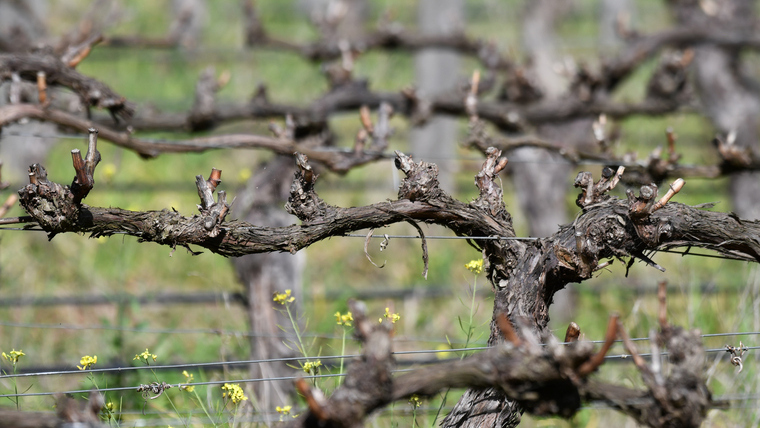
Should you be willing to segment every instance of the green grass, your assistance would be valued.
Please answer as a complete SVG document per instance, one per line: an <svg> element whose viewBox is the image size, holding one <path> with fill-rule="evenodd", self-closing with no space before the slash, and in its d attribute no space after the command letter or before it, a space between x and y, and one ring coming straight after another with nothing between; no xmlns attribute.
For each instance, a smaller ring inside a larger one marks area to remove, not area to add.
<svg viewBox="0 0 760 428"><path fill-rule="evenodd" d="M310 354L332 355L340 351L340 330L331 314L347 311L346 299L359 291L379 288L438 287L453 291L453 297L368 302L370 313L378 317L390 303L401 315L396 334L398 350L435 349L450 340L455 346L466 341L457 318L469 319L468 282L472 278L463 265L479 254L462 241L429 241L430 269L428 280L423 280L420 241L392 239L387 250L381 253L375 240L369 251L375 261L387 264L382 270L371 265L364 256L362 238L334 238L309 247L303 279L307 299L303 300L305 332L334 337L314 339ZM240 291L229 261L207 252L199 256L122 236L95 240L67 234L48 241L42 233L5 232L0 237L0 278L3 297L132 294L138 295L167 291ZM237 3L208 3L208 23L199 53L97 48L78 70L101 79L132 101L178 112L191 107L198 73L210 64L232 73L231 83L218 94L221 100L244 102L261 82L266 82L272 100L304 105L327 88L317 68L297 56L266 51L242 52ZM658 253L654 259L668 270L664 274L637 262L626 279L624 266L616 264L588 283L569 285L578 299L573 317L588 339L602 339L608 315L617 310L633 337L645 336L656 323L656 298L653 294L637 295L629 289L666 279L681 290L668 296L671 322L700 329L705 333L760 329L757 307L760 298L756 267L744 263ZM246 175L270 155L253 151L216 151L203 154L163 155L148 162L123 149L101 144L103 159L87 204L139 210L155 210L172 207L188 217L196 212L195 174L207 175L212 166L224 170L222 188L234 197ZM174 334L102 330L62 330L0 326L0 350L23 349L27 354L20 367L51 365L73 369L83 355L98 354L100 363L137 364L131 359L147 347L159 356L159 363L237 360L248 358L248 339L238 334ZM219 303L206 305L167 306L131 304L84 307L0 308L0 320L17 323L95 325L136 329L213 329L244 332L247 324L244 309ZM686 163L711 163L715 158L707 144L714 130L695 115L680 114L659 118L631 118L621 123L623 139L617 153L634 150L644 159L656 146L665 145L664 129L671 125L680 136L678 147ZM395 197L390 160L355 169L342 177L323 173L316 187L327 203L343 206L363 205ZM467 31L494 41L504 49L518 49L519 3L512 1L497 5L487 2L467 2L467 9L474 19ZM396 90L414 82L413 59L405 54L370 53L357 60L356 76L367 77L376 90ZM129 2L127 21L107 30L111 34L165 35L168 2ZM278 36L307 41L315 32L294 15L290 2L258 1L268 29ZM710 385L717 395L758 390L757 369L748 363L739 377L725 361L712 365ZM691 180L675 200L691 204L721 200L718 210L730 210L725 181ZM612 411L584 409L570 422L526 417L523 426L609 426L626 420ZM53 180L68 184L73 176L69 152L74 147L85 149L84 141L65 139L55 146L45 164ZM19 386L34 392L90 388L85 375L24 378ZM597 25L588 17L591 1L579 2L578 20L562 24L559 34L576 39L593 37ZM465 201L477 196L472 181L481 161L466 161L455 178L456 198ZM477 295L473 321L477 346L487 337L493 298ZM370 420L369 426L410 426L409 404L401 402ZM600 378L631 385L641 384L631 364L617 363L602 367ZM399 0L371 2L373 19L387 8L412 28L416 12ZM360 123L354 114L330 120L340 145L349 146ZM752 420L752 408L711 414L710 424L721 427ZM639 71L617 96L622 100L638 100L652 64ZM97 379L99 386L135 385L156 380L143 372ZM61 33L77 20L80 12L54 3L50 16L57 16L54 33ZM514 217L517 234L525 235L527 220L519 213L511 182L504 178L505 200ZM133 412L124 419L140 419L143 400L136 393L109 396ZM197 381L247 378L245 370L194 372ZM200 410L191 396L175 389L167 392L181 413ZM394 118L395 134L390 148L407 150L408 124L401 118ZM200 387L196 390L210 409L221 401L220 387ZM160 411L151 417L177 417L165 400L148 400L147 411ZM21 399L22 410L50 409L52 397ZM265 124L237 123L217 131L265 132ZM378 230L374 234L415 234L411 226L402 224ZM740 338L714 338L704 341L709 349L737 343ZM179 371L158 372L161 379L174 383L185 381ZM569 320L556 318L549 326L561 337ZM703 295L697 291L702 284L713 284L720 293ZM460 75L469 75L476 64L465 60ZM423 408L438 409L440 397L423 403ZM430 236L447 233L439 226L424 229ZM187 135L143 134L149 138L180 138ZM579 51L568 43L567 50L592 58L596 52ZM424 412L417 419L430 427L433 416ZM319 385L329 393L336 384L327 380ZM0 394L9 390L9 381L0 379ZM574 192L570 192L567 204L575 214ZM451 392L447 405L452 405L461 392ZM351 341L346 352L358 353L358 345ZM343 294L338 299L324 297L335 290ZM474 157L473 153L459 149L459 156ZM753 337L745 337L744 344L755 345ZM666 25L660 16L651 25ZM481 277L478 288L489 288ZM18 207L9 215L22 215ZM104 175L108 163L113 173Z"/></svg>

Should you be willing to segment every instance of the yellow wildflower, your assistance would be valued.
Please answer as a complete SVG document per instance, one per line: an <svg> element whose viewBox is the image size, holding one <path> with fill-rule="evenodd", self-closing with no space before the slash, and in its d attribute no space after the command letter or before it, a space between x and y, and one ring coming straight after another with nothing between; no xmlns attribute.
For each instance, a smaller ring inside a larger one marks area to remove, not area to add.
<svg viewBox="0 0 760 428"><path fill-rule="evenodd" d="M390 319L392 323L395 323L401 319L400 315L396 313L390 313L389 308L387 307L385 308L385 312L383 315L384 318L389 319ZM379 322L383 323L383 318L381 318L380 317Z"/></svg>
<svg viewBox="0 0 760 428"><path fill-rule="evenodd" d="M242 401L248 400L239 384L232 384L226 383L222 386L222 390L227 392L223 392L223 398L227 398L231 400L235 405Z"/></svg>
<svg viewBox="0 0 760 428"><path fill-rule="evenodd" d="M295 418L299 415L291 414L292 406L288 405L289 406L278 406L277 405L276 410L280 415L280 420L282 423L284 416L289 415L293 418Z"/></svg>
<svg viewBox="0 0 760 428"><path fill-rule="evenodd" d="M469 270L476 275L480 274L482 272L483 266L483 259L478 259L480 260L472 260L464 266Z"/></svg>
<svg viewBox="0 0 760 428"><path fill-rule="evenodd" d="M410 397L409 402L413 409L420 407L421 403L421 401L418 395L415 394Z"/></svg>
<svg viewBox="0 0 760 428"><path fill-rule="evenodd" d="M2 352L2 357L9 361L10 362L15 366L21 356L25 356L26 354L21 350L17 351L16 352L14 348L9 354Z"/></svg>
<svg viewBox="0 0 760 428"><path fill-rule="evenodd" d="M239 182L244 183L252 176L252 172L250 169L246 168L242 168L239 172L238 174L238 178Z"/></svg>
<svg viewBox="0 0 760 428"><path fill-rule="evenodd" d="M453 357L455 355L451 352L438 352L436 355L438 359L445 359ZM436 350L443 351L451 349L451 345L443 344L441 344L436 347Z"/></svg>
<svg viewBox="0 0 760 428"><path fill-rule="evenodd" d="M318 360L314 362L306 362L303 366L303 371L307 373L314 374L318 373L319 369L318 368L322 365L321 361Z"/></svg>
<svg viewBox="0 0 760 428"><path fill-rule="evenodd" d="M115 175L116 175L117 169L116 165L112 163L105 163L100 169L103 179L106 183L110 183Z"/></svg>
<svg viewBox="0 0 760 428"><path fill-rule="evenodd" d="M87 370L93 365L97 363L97 355L92 356L86 355L87 356L83 356L80 360L80 364L83 366L77 366L79 370Z"/></svg>
<svg viewBox="0 0 760 428"><path fill-rule="evenodd" d="M352 326L353 317L351 312L347 312L346 314L341 314L339 311L335 313L336 321L337 325Z"/></svg>
<svg viewBox="0 0 760 428"><path fill-rule="evenodd" d="M292 290L288 289L283 293L279 293L275 292L273 295L273 301L281 304L282 305L292 302L296 299L295 298L291 296L291 291Z"/></svg>
<svg viewBox="0 0 760 428"><path fill-rule="evenodd" d="M149 351L147 347L144 352L140 354L136 354L133 360L139 360L143 359L146 364L149 364L149 358L152 358L153 361L156 361L157 355L153 354L152 355Z"/></svg>
<svg viewBox="0 0 760 428"><path fill-rule="evenodd" d="M194 376L193 374L189 374L186 370L181 373L185 376L186 380L185 384L181 384L179 385L180 389L181 389L188 392L193 392L194 390L194 386L190 385L186 385L192 383L194 380Z"/></svg>
<svg viewBox="0 0 760 428"><path fill-rule="evenodd" d="M100 418L107 421L113 418L114 409L115 407L113 402L107 402L101 409L100 414Z"/></svg>

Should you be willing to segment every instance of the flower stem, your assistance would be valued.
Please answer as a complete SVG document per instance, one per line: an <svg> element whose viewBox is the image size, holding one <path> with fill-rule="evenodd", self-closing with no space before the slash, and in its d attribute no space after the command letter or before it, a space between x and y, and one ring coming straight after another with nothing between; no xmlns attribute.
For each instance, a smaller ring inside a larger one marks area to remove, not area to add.
<svg viewBox="0 0 760 428"><path fill-rule="evenodd" d="M299 328L294 319L290 310L290 306L286 304L286 311L297 338L299 349L305 358L308 358L308 355L302 341Z"/></svg>
<svg viewBox="0 0 760 428"><path fill-rule="evenodd" d="M344 362L345 349L346 339L346 328L344 325L343 330L343 331L341 353L339 374L343 374ZM340 385L342 378L338 376L338 385Z"/></svg>

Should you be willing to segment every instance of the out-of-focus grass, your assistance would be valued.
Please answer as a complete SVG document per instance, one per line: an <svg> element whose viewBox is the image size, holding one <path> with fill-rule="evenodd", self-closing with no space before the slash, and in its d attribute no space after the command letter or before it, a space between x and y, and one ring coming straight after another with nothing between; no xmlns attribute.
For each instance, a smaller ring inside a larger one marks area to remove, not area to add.
<svg viewBox="0 0 760 428"><path fill-rule="evenodd" d="M346 299L357 291L377 288L436 287L451 289L455 297L368 302L370 313L380 316L388 305L403 316L397 325L397 350L434 349L465 342L457 318L468 315L468 291L472 278L462 265L480 255L462 241L429 240L430 266L428 281L423 281L420 240L392 239L387 251L379 252L377 240L369 249L374 261L387 264L382 270L370 265L363 253L363 238L333 238L308 248L304 284L307 294L302 321L308 322L306 332L329 336L313 340L312 354L331 355L340 352L340 333L331 314L346 310ZM42 233L4 231L0 241L0 276L3 296L48 296L77 294L152 293L163 291L239 291L230 262L207 252L199 256L123 237L93 240L82 236L62 235L49 242ZM271 99L302 105L325 91L326 83L315 66L294 55L259 50L243 51L237 3L209 3L206 29L199 51L162 51L97 48L78 69L105 82L132 101L178 112L192 106L195 79L208 64L233 73L231 83L219 93L219 99L242 101L250 96L259 82L267 83ZM569 285L578 299L573 319L580 325L587 339L601 339L609 312L619 311L632 336L643 337L657 323L655 294L638 295L628 290L665 279L681 290L669 296L669 317L673 323L701 329L705 333L759 329L757 270L744 263L660 253L654 259L668 270L665 274L637 262L626 279L624 266L616 264L585 284ZM99 146L104 160L96 172L96 187L85 202L95 206L115 206L137 210L175 208L188 217L196 212L195 174L207 174L212 166L224 170L222 188L234 196L242 178L270 155L249 151L219 151L202 154L164 155L149 161L105 143ZM98 354L101 362L127 362L146 347L160 356L160 363L247 359L249 339L238 334L168 334L105 330L60 330L0 326L0 349L21 348L28 354L21 366L56 365L73 369L83 354ZM19 323L66 324L144 329L213 329L244 332L247 328L244 309L219 303L208 305L166 306L142 305L0 309L0 320ZM707 144L713 131L706 121L694 115L678 114L660 118L631 118L621 123L623 139L616 152L637 151L640 158L665 141L664 128L672 125L680 137L678 148L687 163L713 163L715 156ZM388 160L352 171L344 177L323 173L316 187L327 203L343 206L368 204L395 197L394 181L400 178ZM469 33L497 41L499 46L519 53L520 1L500 2L468 2ZM407 54L370 53L357 60L356 75L368 78L376 90L396 90L414 82L413 59ZM127 21L107 31L111 34L165 35L168 2L139 1L126 4ZM268 30L278 36L307 41L315 34L294 12L292 3L261 0L257 5ZM718 395L757 390L757 370L748 363L741 375L709 353L711 386ZM593 39L597 26L585 11L593 10L592 2L582 1L575 12L579 17L560 26L564 49L588 59L596 53L576 41ZM731 210L725 194L726 181L691 180L675 200L692 204L721 200L718 210ZM626 420L610 411L587 409L570 422L525 417L524 426L604 426ZM56 146L45 163L52 179L67 184L73 176L68 150L85 147L85 142L65 139ZM46 377L23 382L30 392L90 388L84 376ZM462 161L454 195L462 201L477 196L472 181L481 161ZM631 364L613 363L603 367L599 377L631 385L641 384ZM492 299L477 296L475 345L482 345L488 333ZM389 7L400 20L413 27L415 11L399 0L372 2L372 17ZM360 123L352 113L331 120L340 145L349 145ZM408 425L407 404L398 403L370 422L376 426ZM641 96L652 63L635 74L617 97L631 102ZM519 212L510 180L504 177L505 201L513 214L518 235L525 235L527 221ZM81 13L55 2L51 11L58 33L77 20ZM408 123L396 117L392 148L407 151ZM223 373L195 371L196 380L241 379L248 375L238 370ZM198 410L188 397L173 389L168 393L182 411ZM21 400L23 409L47 409L53 400L25 398ZM266 132L262 124L237 123L220 130ZM375 234L417 234L412 227L402 224L379 230ZM134 385L155 380L146 373L122 377L121 384ZM704 340L709 349L738 343L739 337ZM139 409L143 402L137 393L124 395L126 408ZM219 400L218 388L198 388L202 397ZM556 319L549 326L562 337L568 320ZM173 414L166 402L155 399L148 408ZM752 420L751 409L733 413L729 420ZM184 380L178 372L161 373L162 380L176 383ZM716 426L731 426L719 412L710 420ZM477 64L466 60L459 73L466 77ZM423 226L428 235L447 234L443 228ZM707 283L720 293L703 295L697 290ZM148 138L182 138L181 134L146 134ZM345 298L326 299L326 292L343 291ZM667 20L656 13L651 25L664 26ZM436 409L440 402L438 397L422 405ZM336 384L327 380L319 385L329 392ZM452 405L461 392L451 392L447 406ZM9 391L10 383L0 379L0 391ZM460 149L458 156L477 157L474 153ZM576 213L572 191L567 204ZM417 417L432 425L431 414ZM352 341L346 352L359 351ZM744 344L755 344L753 337L745 337ZM119 380L105 377L109 387ZM466 130L464 123L459 130L460 141ZM480 278L479 289L490 287ZM103 175L107 164L114 174ZM74 2L81 11L87 4Z"/></svg>

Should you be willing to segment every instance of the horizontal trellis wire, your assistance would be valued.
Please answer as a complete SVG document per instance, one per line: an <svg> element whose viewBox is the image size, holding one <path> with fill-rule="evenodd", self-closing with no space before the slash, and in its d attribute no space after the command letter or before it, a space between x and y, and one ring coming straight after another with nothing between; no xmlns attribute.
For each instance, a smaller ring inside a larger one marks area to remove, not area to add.
<svg viewBox="0 0 760 428"><path fill-rule="evenodd" d="M342 359L358 357L358 353L348 355L317 356L309 357L293 357L255 360L227 361L222 361L165 365L121 367L83 370L72 370L9 374L0 376L0 379L59 375L121 372L147 369L154 370L200 368L209 366L255 364L274 362L281 362L311 360L327 360ZM431 354L440 354L475 351L483 351L490 348L486 347L470 347L466 348L417 350L392 352L396 355ZM296 376L278 377L190 383L182 385L211 385L234 382L242 383L271 381L294 380ZM702 335L702 337L722 337L742 335L758 335L760 332L737 332L733 333L717 333ZM62 392L42 392L38 393L2 394L0 398L5 397L36 396L41 395L51 395ZM630 354L605 355L605 359L627 359L632 358ZM315 378L344 376L346 374L328 374L304 376L306 378ZM707 353L726 352L726 348L712 348L704 350ZM101 391L114 391L136 389L133 387L121 387L113 389L105 388ZM745 346L746 351L760 349L760 346ZM414 369L397 369L394 373L410 371ZM650 339L646 337L631 339L638 341L645 341ZM74 390L61 393L78 393L87 391ZM639 353L643 357L651 357L652 353ZM663 351L660 355L667 356L669 352ZM590 341L597 344L603 341ZM446 361L441 359L440 363Z"/></svg>

